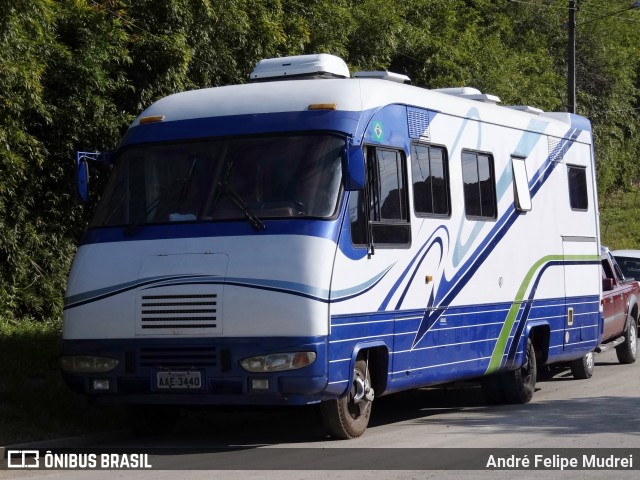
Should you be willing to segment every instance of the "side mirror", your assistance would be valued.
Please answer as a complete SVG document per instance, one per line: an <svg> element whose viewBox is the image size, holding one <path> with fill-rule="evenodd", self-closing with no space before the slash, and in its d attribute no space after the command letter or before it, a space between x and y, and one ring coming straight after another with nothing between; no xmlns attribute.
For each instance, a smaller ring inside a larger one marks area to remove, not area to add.
<svg viewBox="0 0 640 480"><path fill-rule="evenodd" d="M605 291L610 291L614 289L614 279L610 278L606 278L602 280L602 290Z"/></svg>
<svg viewBox="0 0 640 480"><path fill-rule="evenodd" d="M80 201L83 203L86 203L88 199L88 190L89 176L88 161L87 157L82 154L82 152L76 152L76 169L75 173L76 179L76 192Z"/></svg>
<svg viewBox="0 0 640 480"><path fill-rule="evenodd" d="M363 149L361 145L352 145L348 143L345 147L345 190L349 191L362 190L365 186L365 175L366 169Z"/></svg>
<svg viewBox="0 0 640 480"><path fill-rule="evenodd" d="M75 164L76 190L79 199L82 203L86 203L88 199L89 170L88 166L88 162L91 161L109 164L111 163L111 152L84 152L78 151L76 154Z"/></svg>

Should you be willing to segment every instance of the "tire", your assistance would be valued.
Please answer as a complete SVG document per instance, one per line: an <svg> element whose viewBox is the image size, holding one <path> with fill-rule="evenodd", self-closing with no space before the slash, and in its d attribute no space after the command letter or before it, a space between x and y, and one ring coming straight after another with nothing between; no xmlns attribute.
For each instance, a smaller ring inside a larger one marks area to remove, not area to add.
<svg viewBox="0 0 640 480"><path fill-rule="evenodd" d="M616 347L616 354L620 363L625 364L630 364L635 362L637 354L637 325L635 319L630 315L629 315L624 335L625 339L623 343Z"/></svg>
<svg viewBox="0 0 640 480"><path fill-rule="evenodd" d="M177 407L160 405L127 405L127 413L129 424L135 435L139 437L143 437L154 436L169 433L172 431L178 417L179 411Z"/></svg>
<svg viewBox="0 0 640 480"><path fill-rule="evenodd" d="M355 365L352 385L345 395L337 399L322 402L320 406L323 424L325 428L332 438L341 439L350 439L359 437L364 433L368 425L371 413L374 393L371 387L369 371L366 362L362 359L358 359Z"/></svg>
<svg viewBox="0 0 640 480"><path fill-rule="evenodd" d="M507 403L520 404L528 403L532 399L535 389L537 369L535 350L530 339L527 340L524 362L521 367L513 371L502 373L502 387L505 400Z"/></svg>
<svg viewBox="0 0 640 480"><path fill-rule="evenodd" d="M570 364L571 371L575 379L587 379L591 378L594 372L595 367L594 354L593 352L589 352L580 358L573 361Z"/></svg>

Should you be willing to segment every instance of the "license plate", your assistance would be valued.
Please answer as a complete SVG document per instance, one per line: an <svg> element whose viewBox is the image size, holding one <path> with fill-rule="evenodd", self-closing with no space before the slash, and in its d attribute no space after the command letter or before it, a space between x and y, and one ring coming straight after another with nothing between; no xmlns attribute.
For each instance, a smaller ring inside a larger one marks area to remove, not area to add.
<svg viewBox="0 0 640 480"><path fill-rule="evenodd" d="M202 389L201 372L193 372L157 372L157 387L160 389L174 390L183 389Z"/></svg>

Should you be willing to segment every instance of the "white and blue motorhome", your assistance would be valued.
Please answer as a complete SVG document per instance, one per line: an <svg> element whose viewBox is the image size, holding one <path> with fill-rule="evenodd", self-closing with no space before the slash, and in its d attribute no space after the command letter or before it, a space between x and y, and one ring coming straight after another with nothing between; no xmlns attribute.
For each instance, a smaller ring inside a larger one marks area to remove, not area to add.
<svg viewBox="0 0 640 480"><path fill-rule="evenodd" d="M537 365L583 361L598 344L601 336L601 273L593 137L588 119L565 113L546 113L534 108L498 106L499 98L468 88L429 90L407 85L405 76L383 72L357 72L352 79L343 60L325 54L265 60L258 64L249 83L174 94L154 103L133 122L113 156L113 173L72 265L65 301L62 366L67 385L101 402L124 402L135 409L134 423L164 416L163 429L173 407L192 405L320 405L325 426L335 438L357 437L365 431L375 396L480 376L489 401L528 402L533 394Z"/></svg>

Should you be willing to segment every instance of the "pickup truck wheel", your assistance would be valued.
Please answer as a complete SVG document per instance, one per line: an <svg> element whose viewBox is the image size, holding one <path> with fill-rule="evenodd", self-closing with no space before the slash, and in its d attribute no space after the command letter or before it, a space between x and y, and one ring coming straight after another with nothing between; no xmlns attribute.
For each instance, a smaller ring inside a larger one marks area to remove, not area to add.
<svg viewBox="0 0 640 480"><path fill-rule="evenodd" d="M535 351L531 340L527 339L524 362L520 368L510 372L506 372L502 374L503 392L506 403L522 404L527 403L531 400L535 390L537 369Z"/></svg>
<svg viewBox="0 0 640 480"><path fill-rule="evenodd" d="M624 336L625 338L623 343L616 347L616 354L620 363L625 364L630 364L635 362L637 354L637 325L635 320L630 314L627 321L627 325Z"/></svg>
<svg viewBox="0 0 640 480"><path fill-rule="evenodd" d="M367 428L371 412L374 395L367 364L363 359L358 359L355 365L352 385L345 395L335 400L329 400L321 402L320 409L323 423L330 436L337 439L348 439L360 437Z"/></svg>
<svg viewBox="0 0 640 480"><path fill-rule="evenodd" d="M594 356L594 352L590 352L577 359L572 361L570 365L571 371L575 379L588 379L592 377L595 367Z"/></svg>

